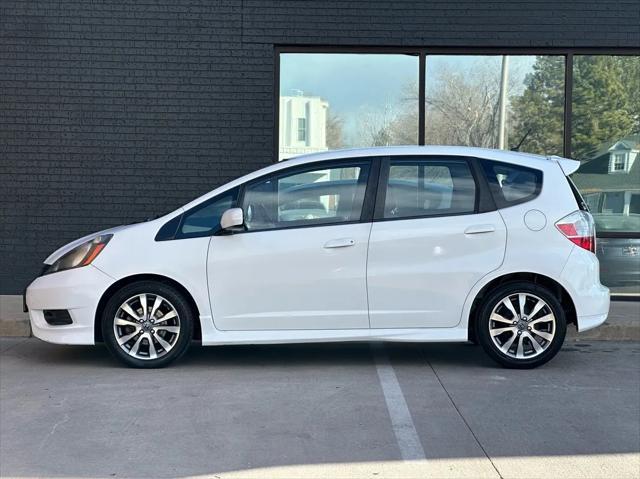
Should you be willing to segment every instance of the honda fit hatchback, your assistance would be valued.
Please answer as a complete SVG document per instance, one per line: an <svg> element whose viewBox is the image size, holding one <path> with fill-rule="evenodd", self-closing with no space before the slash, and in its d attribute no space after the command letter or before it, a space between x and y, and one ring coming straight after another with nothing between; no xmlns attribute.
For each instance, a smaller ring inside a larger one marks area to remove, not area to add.
<svg viewBox="0 0 640 479"><path fill-rule="evenodd" d="M604 323L609 310L609 290L600 284L593 218L568 177L580 164L574 160L501 151L456 147L389 147L318 153L281 162L228 183L165 216L151 221L113 228L81 238L57 250L45 260L44 272L27 288L25 301L35 337L60 344L92 344L103 341L113 355L131 367L163 367L182 355L194 338L204 345L382 340L386 341L447 342L478 341L491 357L506 367L527 368L545 363L560 350L568 324L583 332Z"/></svg>

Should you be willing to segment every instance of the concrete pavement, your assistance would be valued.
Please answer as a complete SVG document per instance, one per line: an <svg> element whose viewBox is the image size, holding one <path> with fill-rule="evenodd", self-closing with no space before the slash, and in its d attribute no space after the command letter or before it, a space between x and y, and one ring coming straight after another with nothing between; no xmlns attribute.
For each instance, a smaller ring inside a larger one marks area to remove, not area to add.
<svg viewBox="0 0 640 479"><path fill-rule="evenodd" d="M102 347L71 347L46 344L33 338L0 339L0 474L4 477L247 477L415 478L434 477L492 477L515 478L558 477L638 477L640 473L640 345L636 342L569 342L552 362L536 370L516 371L499 368L486 357L480 348L465 344L348 344L193 348L182 361L169 369L144 371L121 368Z"/></svg>

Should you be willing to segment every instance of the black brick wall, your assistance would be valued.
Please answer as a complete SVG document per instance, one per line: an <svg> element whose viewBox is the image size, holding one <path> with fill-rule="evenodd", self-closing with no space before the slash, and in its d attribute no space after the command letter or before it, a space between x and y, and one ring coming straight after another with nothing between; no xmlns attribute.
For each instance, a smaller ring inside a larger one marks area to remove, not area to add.
<svg viewBox="0 0 640 479"><path fill-rule="evenodd" d="M0 294L17 294L39 270L41 262L54 248L92 231L168 211L234 177L270 163L273 156L274 108L274 45L429 46L640 47L640 1L586 1L508 0L480 1L365 1L151 0L134 2L74 0L22 1L0 0L0 273Z"/></svg>

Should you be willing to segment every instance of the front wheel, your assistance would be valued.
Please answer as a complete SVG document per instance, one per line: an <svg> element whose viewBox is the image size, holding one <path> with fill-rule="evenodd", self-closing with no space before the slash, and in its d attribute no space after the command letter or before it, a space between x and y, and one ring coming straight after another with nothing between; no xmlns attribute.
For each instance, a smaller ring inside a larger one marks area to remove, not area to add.
<svg viewBox="0 0 640 479"><path fill-rule="evenodd" d="M547 362L555 356L563 344L566 332L566 320L564 310L555 295L545 287L533 283L519 282L506 284L498 288L488 296L481 306L477 327L477 334L480 343L489 356L505 367L514 368L534 368Z"/></svg>
<svg viewBox="0 0 640 479"><path fill-rule="evenodd" d="M152 368L163 367L180 357L186 350L191 342L193 330L193 313L188 303L182 294L169 285L153 281L141 281L124 286L109 299L103 312L102 323L103 338L112 355L129 366L140 368Z"/></svg>

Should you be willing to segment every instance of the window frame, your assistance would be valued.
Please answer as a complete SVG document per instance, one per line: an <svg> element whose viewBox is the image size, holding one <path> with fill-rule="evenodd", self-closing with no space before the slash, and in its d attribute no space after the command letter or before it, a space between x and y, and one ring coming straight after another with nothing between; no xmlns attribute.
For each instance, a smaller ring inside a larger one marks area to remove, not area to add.
<svg viewBox="0 0 640 479"><path fill-rule="evenodd" d="M380 157L370 156L372 157L362 157L344 158L311 162L285 168L263 175L246 182L239 186L240 190L236 202L237 207L242 208L247 188L253 185L263 182L268 179L277 180L281 178L323 169L358 167L366 166L369 170L365 188L360 218L356 220L330 222L314 224L292 225L256 230L246 230L226 233L222 232L217 234L245 234L266 233L276 231L334 226L351 224L368 223L372 221L380 168Z"/></svg>
<svg viewBox="0 0 640 479"><path fill-rule="evenodd" d="M611 173L627 172L627 159L628 155L624 153L613 153L613 161L612 166ZM622 168L618 169L617 166L621 163Z"/></svg>
<svg viewBox="0 0 640 479"><path fill-rule="evenodd" d="M478 158L453 155L426 155L395 155L385 157L381 164L377 189L373 222L411 220L474 215L497 210L490 192L488 184L479 169ZM385 218L384 211L391 163L404 162L409 165L418 164L422 162L440 164L451 161L466 163L475 183L475 193L474 210L470 212L430 214L393 218Z"/></svg>
<svg viewBox="0 0 640 479"><path fill-rule="evenodd" d="M304 117L298 117L297 120L297 141L300 142L307 142L307 131L306 118ZM300 134L302 131L302 140ZM302 128L300 125L302 122Z"/></svg>

